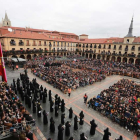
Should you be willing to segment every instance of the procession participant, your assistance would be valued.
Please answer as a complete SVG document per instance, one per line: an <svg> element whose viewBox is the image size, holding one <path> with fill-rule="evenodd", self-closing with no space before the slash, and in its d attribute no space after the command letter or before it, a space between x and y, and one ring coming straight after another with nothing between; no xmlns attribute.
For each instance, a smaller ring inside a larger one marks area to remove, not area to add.
<svg viewBox="0 0 140 140"><path fill-rule="evenodd" d="M80 120L79 124L82 125L83 125L84 121L83 119L84 117L83 111L81 111L79 115L80 116Z"/></svg>
<svg viewBox="0 0 140 140"><path fill-rule="evenodd" d="M109 132L109 128L106 128L104 131L103 140L109 140L109 136L111 136L111 133Z"/></svg>
<svg viewBox="0 0 140 140"><path fill-rule="evenodd" d="M54 122L53 117L51 117L50 120L50 130L53 134L55 131L55 120Z"/></svg>
<svg viewBox="0 0 140 140"><path fill-rule="evenodd" d="M77 130L78 128L78 119L76 115L75 114L74 121L74 130Z"/></svg>
<svg viewBox="0 0 140 140"><path fill-rule="evenodd" d="M95 134L95 129L96 131L97 124L95 124L94 118L91 122L90 120L91 127L90 130L90 134L93 135Z"/></svg>
<svg viewBox="0 0 140 140"><path fill-rule="evenodd" d="M70 129L71 125L68 120L65 124L65 134L66 136L70 136Z"/></svg>
<svg viewBox="0 0 140 140"><path fill-rule="evenodd" d="M58 127L58 140L63 140L63 134L64 128L62 124L61 123Z"/></svg>
<svg viewBox="0 0 140 140"><path fill-rule="evenodd" d="M72 107L70 107L69 112L69 118L71 119L73 116L73 112Z"/></svg>
<svg viewBox="0 0 140 140"><path fill-rule="evenodd" d="M45 126L48 122L48 118L47 117L48 115L44 109L43 114L43 122Z"/></svg>
<svg viewBox="0 0 140 140"><path fill-rule="evenodd" d="M64 99L62 99L61 104L61 112L65 112L65 104Z"/></svg>
<svg viewBox="0 0 140 140"><path fill-rule="evenodd" d="M61 124L63 124L64 126L65 120L65 113L63 114L61 114Z"/></svg>

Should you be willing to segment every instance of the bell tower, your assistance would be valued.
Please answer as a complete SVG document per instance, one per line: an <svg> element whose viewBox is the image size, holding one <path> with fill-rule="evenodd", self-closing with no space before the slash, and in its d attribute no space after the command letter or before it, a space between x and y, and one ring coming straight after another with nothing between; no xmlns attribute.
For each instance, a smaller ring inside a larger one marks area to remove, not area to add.
<svg viewBox="0 0 140 140"><path fill-rule="evenodd" d="M2 22L2 26L11 26L11 22L8 17L6 11L5 13L5 17Z"/></svg>

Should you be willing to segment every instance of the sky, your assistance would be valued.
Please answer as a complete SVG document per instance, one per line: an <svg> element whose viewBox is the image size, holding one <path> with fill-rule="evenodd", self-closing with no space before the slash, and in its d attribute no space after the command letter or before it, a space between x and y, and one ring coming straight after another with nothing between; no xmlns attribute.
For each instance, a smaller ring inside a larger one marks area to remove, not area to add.
<svg viewBox="0 0 140 140"><path fill-rule="evenodd" d="M85 34L89 35L89 38L95 38L118 37L123 37L127 35L131 20L134 14L133 35L136 36L140 36L140 10L139 6L140 4L140 0L5 0L1 0L0 7L0 21L5 15L5 10L10 20L11 20L12 26L17 27L29 27L37 29L55 30L57 31L74 33L78 35Z"/></svg>

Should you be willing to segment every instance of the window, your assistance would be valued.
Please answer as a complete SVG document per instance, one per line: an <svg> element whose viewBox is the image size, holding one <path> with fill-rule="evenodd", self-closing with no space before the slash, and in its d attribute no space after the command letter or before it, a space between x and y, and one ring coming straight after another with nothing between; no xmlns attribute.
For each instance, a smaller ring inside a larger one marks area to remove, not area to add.
<svg viewBox="0 0 140 140"><path fill-rule="evenodd" d="M12 46L16 45L16 43L13 38L12 40L11 38L10 45L14 45Z"/></svg>
<svg viewBox="0 0 140 140"><path fill-rule="evenodd" d="M12 51L15 51L15 48L12 48Z"/></svg>
<svg viewBox="0 0 140 140"><path fill-rule="evenodd" d="M44 42L44 46L47 46L47 42L45 40Z"/></svg>
<svg viewBox="0 0 140 140"><path fill-rule="evenodd" d="M116 49L116 45L114 45L114 49Z"/></svg>
<svg viewBox="0 0 140 140"><path fill-rule="evenodd" d="M59 46L59 42L57 42L57 46Z"/></svg>
<svg viewBox="0 0 140 140"><path fill-rule="evenodd" d="M55 42L53 42L53 46L55 46Z"/></svg>
<svg viewBox="0 0 140 140"><path fill-rule="evenodd" d="M29 46L29 40L26 40L26 46Z"/></svg>
<svg viewBox="0 0 140 140"><path fill-rule="evenodd" d="M105 44L103 49L107 48L106 47L106 46Z"/></svg>
<svg viewBox="0 0 140 140"><path fill-rule="evenodd" d="M138 47L138 51L140 51L140 47Z"/></svg>
<svg viewBox="0 0 140 140"><path fill-rule="evenodd" d="M23 50L23 48L20 48L20 50Z"/></svg>
<svg viewBox="0 0 140 140"><path fill-rule="evenodd" d="M39 41L39 46L41 46L41 41Z"/></svg>
<svg viewBox="0 0 140 140"><path fill-rule="evenodd" d="M129 39L127 39L127 43L129 43Z"/></svg>
<svg viewBox="0 0 140 140"><path fill-rule="evenodd" d="M69 48L69 44L68 42L68 46Z"/></svg>
<svg viewBox="0 0 140 140"><path fill-rule="evenodd" d="M111 49L111 45L109 45L108 49Z"/></svg>
<svg viewBox="0 0 140 140"><path fill-rule="evenodd" d="M122 49L122 45L120 45L119 48L120 51Z"/></svg>

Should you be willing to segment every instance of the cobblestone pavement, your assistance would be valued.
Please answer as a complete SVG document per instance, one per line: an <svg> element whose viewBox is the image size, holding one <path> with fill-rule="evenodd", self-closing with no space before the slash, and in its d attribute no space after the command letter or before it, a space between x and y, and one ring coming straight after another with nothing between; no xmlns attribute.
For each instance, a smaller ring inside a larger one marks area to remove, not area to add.
<svg viewBox="0 0 140 140"><path fill-rule="evenodd" d="M28 69L28 74L30 79L32 79L36 77L38 83L42 85L48 89L50 89L52 90L52 94L53 96L57 93L59 96L65 100L66 106L67 108L72 107L74 111L75 114L79 114L79 113L82 109L85 115L85 119L84 119L87 124L93 119L94 119L98 126L97 130L101 133L103 133L103 131L107 126L110 130L111 134L111 139L113 139L117 138L121 135L123 136L124 140L135 140L137 139L132 132L129 132L123 128L113 122L107 118L103 116L96 111L90 108L89 108L84 104L83 99L84 94L87 93L89 99L101 92L103 89L107 89L108 88L119 80L123 78L125 78L136 81L138 84L140 81L140 80L134 78L123 76L116 75L110 76L109 76L104 80L100 82L95 83L92 85L84 87L81 87L71 93L71 97L67 97L69 96L67 94L63 94L60 90L53 88L54 87L50 85L34 75ZM19 70L15 72L15 70L13 73L10 69L9 74L7 73L9 82L10 84L14 77L19 77L18 74L24 70ZM90 129L88 128L84 128L84 130L87 134L87 131ZM77 140L80 138L76 139ZM15 75L17 76L14 76Z"/></svg>

